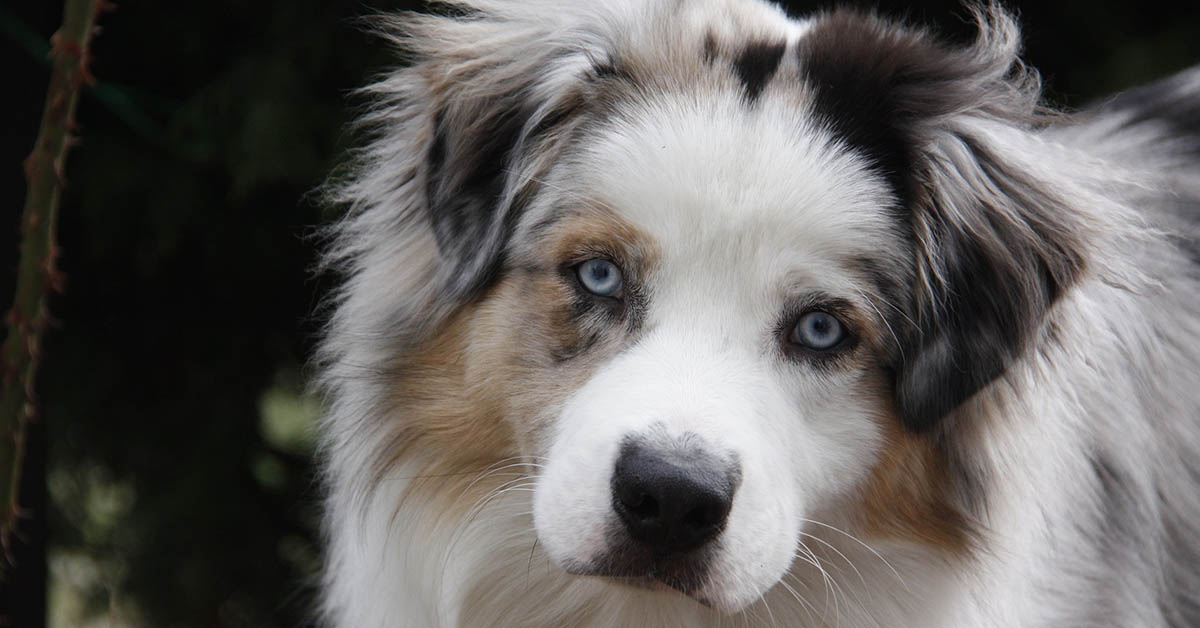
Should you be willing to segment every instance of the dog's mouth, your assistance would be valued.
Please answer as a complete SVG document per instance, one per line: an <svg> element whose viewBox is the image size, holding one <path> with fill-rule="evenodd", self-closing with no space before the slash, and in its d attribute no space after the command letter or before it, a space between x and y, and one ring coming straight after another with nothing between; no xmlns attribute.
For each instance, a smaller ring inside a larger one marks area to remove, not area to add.
<svg viewBox="0 0 1200 628"><path fill-rule="evenodd" d="M684 594L707 606L713 606L705 592L710 582L710 568L715 552L714 548L704 547L686 553L667 555L657 554L638 544L626 542L613 543L602 556L587 563L579 563L564 566L568 572L577 575L602 577L614 583L641 589L660 591L672 591Z"/></svg>
<svg viewBox="0 0 1200 628"><path fill-rule="evenodd" d="M704 592L704 589L688 588L685 583L669 578L664 578L658 575L636 577L620 576L603 576L609 581L619 585L637 589L674 595L681 594L709 608L715 608L714 604Z"/></svg>

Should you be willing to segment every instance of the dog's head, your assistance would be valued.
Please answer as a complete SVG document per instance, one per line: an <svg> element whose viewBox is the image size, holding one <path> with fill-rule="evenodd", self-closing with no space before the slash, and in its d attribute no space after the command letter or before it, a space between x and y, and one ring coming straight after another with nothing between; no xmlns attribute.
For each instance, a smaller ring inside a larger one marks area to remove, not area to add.
<svg viewBox="0 0 1200 628"><path fill-rule="evenodd" d="M533 507L537 538L555 563L572 573L670 586L723 610L740 609L780 581L813 521L834 511L870 530L956 551L966 547L970 524L950 493L942 443L962 404L1002 375L1040 332L1047 309L1080 272L1079 224L1007 143L1025 135L1035 119L1036 83L1016 62L1016 28L999 10L981 10L979 40L961 49L865 15L838 12L795 23L765 4L716 0L695 3L609 2L555 9L552 3L470 2L457 17L429 17L407 24L404 42L417 62L390 85L395 104L375 114L386 141L390 124L400 125L414 145L378 149L373 165L382 170L401 149L408 171L372 179L418 211L406 225L436 242L418 292L401 296L410 312L433 312L425 355L459 352L416 371L459 368L462 376L441 379L462 407L405 428L447 434L445 455L475 459L490 447L523 457L537 468Z"/></svg>

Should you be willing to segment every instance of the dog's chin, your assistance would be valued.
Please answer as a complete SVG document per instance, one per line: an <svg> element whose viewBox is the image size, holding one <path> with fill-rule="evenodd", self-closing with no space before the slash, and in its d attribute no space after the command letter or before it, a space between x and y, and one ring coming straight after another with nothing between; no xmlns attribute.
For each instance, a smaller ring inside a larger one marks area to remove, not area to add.
<svg viewBox="0 0 1200 628"><path fill-rule="evenodd" d="M716 586L705 569L691 567L688 559L660 559L636 569L616 567L608 560L584 562L567 561L559 566L572 575L597 578L618 586L670 595L683 595L706 607L724 615L733 615L745 609L750 603L759 598L762 594L736 596Z"/></svg>

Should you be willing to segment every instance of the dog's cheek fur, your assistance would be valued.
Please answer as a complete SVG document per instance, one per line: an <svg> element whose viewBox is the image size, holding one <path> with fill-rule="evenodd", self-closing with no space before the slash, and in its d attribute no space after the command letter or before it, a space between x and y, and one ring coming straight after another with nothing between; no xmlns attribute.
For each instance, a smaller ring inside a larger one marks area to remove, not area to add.
<svg viewBox="0 0 1200 628"><path fill-rule="evenodd" d="M860 493L861 501L858 505L862 525L871 537L911 542L944 551L947 555L964 556L975 545L977 532L972 520L952 498L951 469L947 456L932 439L913 434L889 408L890 400L883 408L884 447L877 456L877 461Z"/></svg>
<svg viewBox="0 0 1200 628"><path fill-rule="evenodd" d="M623 249L645 274L655 263L655 253L646 236L629 225L598 211L588 215L564 220L550 228L540 260L508 269L488 291L456 312L434 335L412 352L399 369L393 392L395 409L405 420L389 441L395 443L376 474L384 472L418 441L440 459L439 465L459 471L483 466L512 455L543 455L546 435L556 417L555 411L628 337L638 318L638 295L635 269L628 269L626 303L620 315L587 311L590 305L562 273L561 262L581 247L608 241L607 249Z"/></svg>
<svg viewBox="0 0 1200 628"><path fill-rule="evenodd" d="M860 316L855 328L862 330L862 346L857 358L842 367L860 374L851 395L866 405L881 434L879 450L863 452L863 458L873 460L866 477L852 492L844 511L865 538L884 539L940 550L946 557L964 557L977 547L980 531L973 505L963 502L958 480L962 473L944 442L929 435L914 433L903 421L896 408L889 373L880 365L888 359L887 345L895 341L881 321L871 322Z"/></svg>
<svg viewBox="0 0 1200 628"><path fill-rule="evenodd" d="M478 303L465 306L445 322L441 329L413 351L398 370L399 374L393 386L393 414L403 417L392 426L396 431L390 440L393 451L380 459L385 472L413 448L437 452L438 465L460 469L481 466L515 451L513 433L504 425L502 407L494 403L502 391L493 389L498 382L469 386L470 370L486 370L490 364L503 359L506 344L504 336L476 337L476 321L491 296L487 296ZM496 377L507 375L510 369L495 369Z"/></svg>
<svg viewBox="0 0 1200 628"><path fill-rule="evenodd" d="M394 435L398 450L384 459L388 465L402 458L405 449L418 445L437 458L439 466L456 470L479 468L511 456L528 453L529 445L545 427L546 409L556 407L586 372L588 364L579 360L567 368L554 368L550 354L557 347L574 346L580 339L567 322L572 306L570 293L552 279L517 272L502 279L475 302L462 308L406 361L393 389L398 413L405 417L402 432Z"/></svg>
<svg viewBox="0 0 1200 628"><path fill-rule="evenodd" d="M580 386L597 366L603 351L592 330L577 321L575 291L552 272L519 274L502 282L479 310L472 333L478 345L470 358L470 386L487 390L493 404L502 409L503 418L515 436L520 454L542 456L547 446L546 437L565 399Z"/></svg>

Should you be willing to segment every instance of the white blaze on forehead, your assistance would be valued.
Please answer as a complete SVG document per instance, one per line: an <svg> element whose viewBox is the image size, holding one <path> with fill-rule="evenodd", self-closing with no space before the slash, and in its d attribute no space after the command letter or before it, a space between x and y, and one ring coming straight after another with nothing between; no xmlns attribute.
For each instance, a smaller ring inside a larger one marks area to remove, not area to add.
<svg viewBox="0 0 1200 628"><path fill-rule="evenodd" d="M900 255L891 193L881 177L858 156L842 148L830 134L816 127L799 99L764 98L750 106L736 93L700 101L686 93L663 96L621 113L583 148L581 172L571 174L582 193L592 196L653 237L663 253L664 270L699 259L709 260L707 272L734 272L740 284L774 291L797 281L788 275L799 272L834 281L838 264L856 256L878 259L885 254Z"/></svg>

